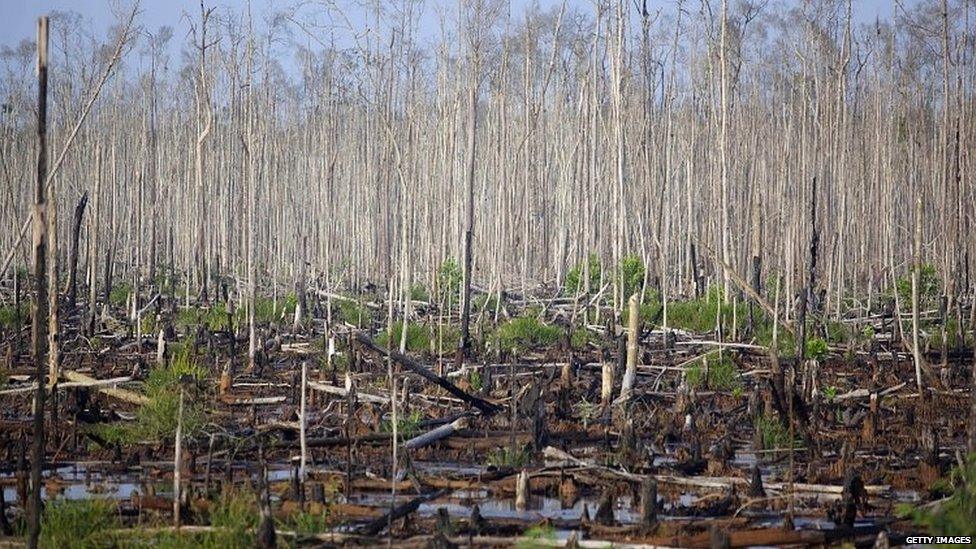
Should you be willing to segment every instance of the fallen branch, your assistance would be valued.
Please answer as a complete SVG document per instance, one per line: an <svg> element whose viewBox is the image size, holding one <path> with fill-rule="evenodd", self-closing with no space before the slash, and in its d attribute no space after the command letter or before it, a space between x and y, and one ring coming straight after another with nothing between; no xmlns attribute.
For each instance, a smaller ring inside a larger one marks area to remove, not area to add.
<svg viewBox="0 0 976 549"><path fill-rule="evenodd" d="M94 382L65 382L57 384L57 389L62 390L81 387L89 388L103 386L114 386L121 383L131 382L132 378L128 376L119 377L102 380L97 380ZM0 396L5 395L22 393L32 391L36 389L36 382L31 384L2 390L0 390Z"/></svg>
<svg viewBox="0 0 976 549"><path fill-rule="evenodd" d="M326 393L342 396L348 396L348 392L345 388L312 381L307 382L308 387L314 390ZM356 395L360 401L377 403L380 404L385 404L389 403L389 398L386 398L358 391L357 390Z"/></svg>
<svg viewBox="0 0 976 549"><path fill-rule="evenodd" d="M105 386L106 382L111 382L114 380L99 380L75 371L63 371L63 377L82 386L92 387L105 394L111 397L134 404L140 405L149 404L149 399L145 396L135 392L119 388L114 386L117 381Z"/></svg>
<svg viewBox="0 0 976 549"><path fill-rule="evenodd" d="M419 363L407 356L394 350L389 350L375 343L369 337L362 333L356 333L356 341L377 353L389 357L409 370L419 375L428 381L441 387L457 398L476 408L484 414L489 415L493 414L500 410L500 407L485 400L469 394L458 387L445 378L435 374Z"/></svg>

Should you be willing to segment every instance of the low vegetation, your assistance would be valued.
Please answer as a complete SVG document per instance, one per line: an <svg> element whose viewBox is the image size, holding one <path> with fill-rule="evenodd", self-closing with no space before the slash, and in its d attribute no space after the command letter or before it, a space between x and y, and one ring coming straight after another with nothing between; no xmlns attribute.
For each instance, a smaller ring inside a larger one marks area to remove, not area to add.
<svg viewBox="0 0 976 549"><path fill-rule="evenodd" d="M172 438L175 434L179 416L180 386L184 387L185 393L182 419L184 436L191 436L201 427L205 420L204 406L197 397L200 389L195 384L207 378L205 369L197 365L188 349L173 358L167 366L151 368L144 385L144 393L149 401L138 408L134 422L119 422L100 425L95 431L110 443L128 444L157 441Z"/></svg>
<svg viewBox="0 0 976 549"><path fill-rule="evenodd" d="M735 363L727 353L716 352L704 356L686 367L686 378L689 386L693 388L701 387L713 390L724 391L730 391L742 385Z"/></svg>
<svg viewBox="0 0 976 549"><path fill-rule="evenodd" d="M558 327L547 324L540 320L535 316L521 316L513 319L500 325L494 333L500 349L507 350L525 351L556 343L562 334L562 330Z"/></svg>

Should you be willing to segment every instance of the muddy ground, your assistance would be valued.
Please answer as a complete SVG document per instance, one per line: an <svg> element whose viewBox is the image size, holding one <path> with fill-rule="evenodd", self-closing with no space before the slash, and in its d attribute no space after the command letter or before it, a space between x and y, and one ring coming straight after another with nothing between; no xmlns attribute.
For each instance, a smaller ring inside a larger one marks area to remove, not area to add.
<svg viewBox="0 0 976 549"><path fill-rule="evenodd" d="M890 315L865 315L848 321L850 332L867 336L827 344L802 361L759 344L751 319L738 318L734 336L661 329L642 329L636 383L630 400L618 399L626 355L625 337L613 321L582 322L573 300L522 300L476 314L476 349L459 369L449 336L458 319L420 302L413 309L421 335L410 334L407 356L389 352L382 296L327 297L322 293L297 324L283 299L259 325L257 364L248 365L248 334L240 313L224 303L187 307L178 297L156 296L134 322L125 303L105 306L89 331L85 306L62 310L61 375L54 405L48 407L48 435L43 494L46 502L99 499L112 502L112 543L123 545L164 532L172 537L176 396L183 393L181 524L181 544L257 544L263 495L270 504L279 545L395 544L404 546L595 545L594 541L671 546L873 544L880 536L895 544L923 530L906 511L942 501L950 492L948 476L964 459L972 362L967 348L928 348L927 390L916 388L914 364ZM15 543L28 481L34 375L27 322L5 324L1 347L5 382L0 388L0 473L8 542ZM517 332L512 350L498 352L497 325L530 316L550 331L543 337ZM213 518L237 500L244 501L240 532ZM301 479L302 364L306 377L305 479ZM396 380L396 423L392 422L390 371ZM353 318L339 307L346 299L358 308ZM601 396L606 381L614 387L608 399ZM393 426L399 440L393 465ZM200 538L228 531L229 537Z"/></svg>

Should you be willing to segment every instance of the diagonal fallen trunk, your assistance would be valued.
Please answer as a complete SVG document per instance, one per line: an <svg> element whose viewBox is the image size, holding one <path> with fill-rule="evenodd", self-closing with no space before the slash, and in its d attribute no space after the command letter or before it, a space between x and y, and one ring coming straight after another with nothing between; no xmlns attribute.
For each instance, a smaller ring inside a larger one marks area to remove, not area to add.
<svg viewBox="0 0 976 549"><path fill-rule="evenodd" d="M363 525L358 529L358 533L367 536L374 536L380 533L395 521L408 515L416 511L422 504L437 498L447 493L448 490L440 489L414 498L407 502L393 508L390 512L368 522Z"/></svg>
<svg viewBox="0 0 976 549"><path fill-rule="evenodd" d="M89 384L89 386L94 387L99 391L114 398L134 404L141 405L149 403L149 399L145 396L128 390L115 387L105 387L98 384L102 381L78 372L66 370L62 372L63 377L73 382Z"/></svg>
<svg viewBox="0 0 976 549"><path fill-rule="evenodd" d="M469 394L461 389L445 378L437 375L413 359L395 350L389 350L377 344L370 338L362 333L356 333L356 341L375 352L385 357L389 357L409 370L419 375L428 381L442 387L452 395L477 409L486 415L491 415L500 410L499 406L478 397Z"/></svg>

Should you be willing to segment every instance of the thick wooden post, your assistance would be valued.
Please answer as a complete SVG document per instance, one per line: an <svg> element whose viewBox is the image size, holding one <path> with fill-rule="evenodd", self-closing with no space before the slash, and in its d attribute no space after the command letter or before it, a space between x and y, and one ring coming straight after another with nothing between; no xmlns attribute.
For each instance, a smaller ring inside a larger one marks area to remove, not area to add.
<svg viewBox="0 0 976 549"><path fill-rule="evenodd" d="M628 310L628 326L626 356L626 367L623 378L620 397L619 395L618 400L621 404L625 404L630 397L636 377L636 371L638 356L639 318L640 308L639 297L639 293L635 293L629 297Z"/></svg>
<svg viewBox="0 0 976 549"><path fill-rule="evenodd" d="M67 306L69 310L73 310L75 306L77 294L77 268L79 253L79 236L84 212L88 199L88 192L86 191L82 196L75 208L72 229L71 244L69 254L69 266L67 286L68 299L67 300Z"/></svg>
<svg viewBox="0 0 976 549"><path fill-rule="evenodd" d="M33 438L29 510L29 532L28 547L35 549L38 545L40 530L41 498L41 482L45 445L44 427L45 371L48 344L47 335L48 310L47 281L47 246L46 191L45 187L47 172L46 123L47 113L47 75L48 17L42 17L38 19L37 38L38 113L37 126L38 154L37 158L33 222L34 226L33 251L34 276L37 289L34 301L32 327L33 356L37 386L34 407Z"/></svg>

